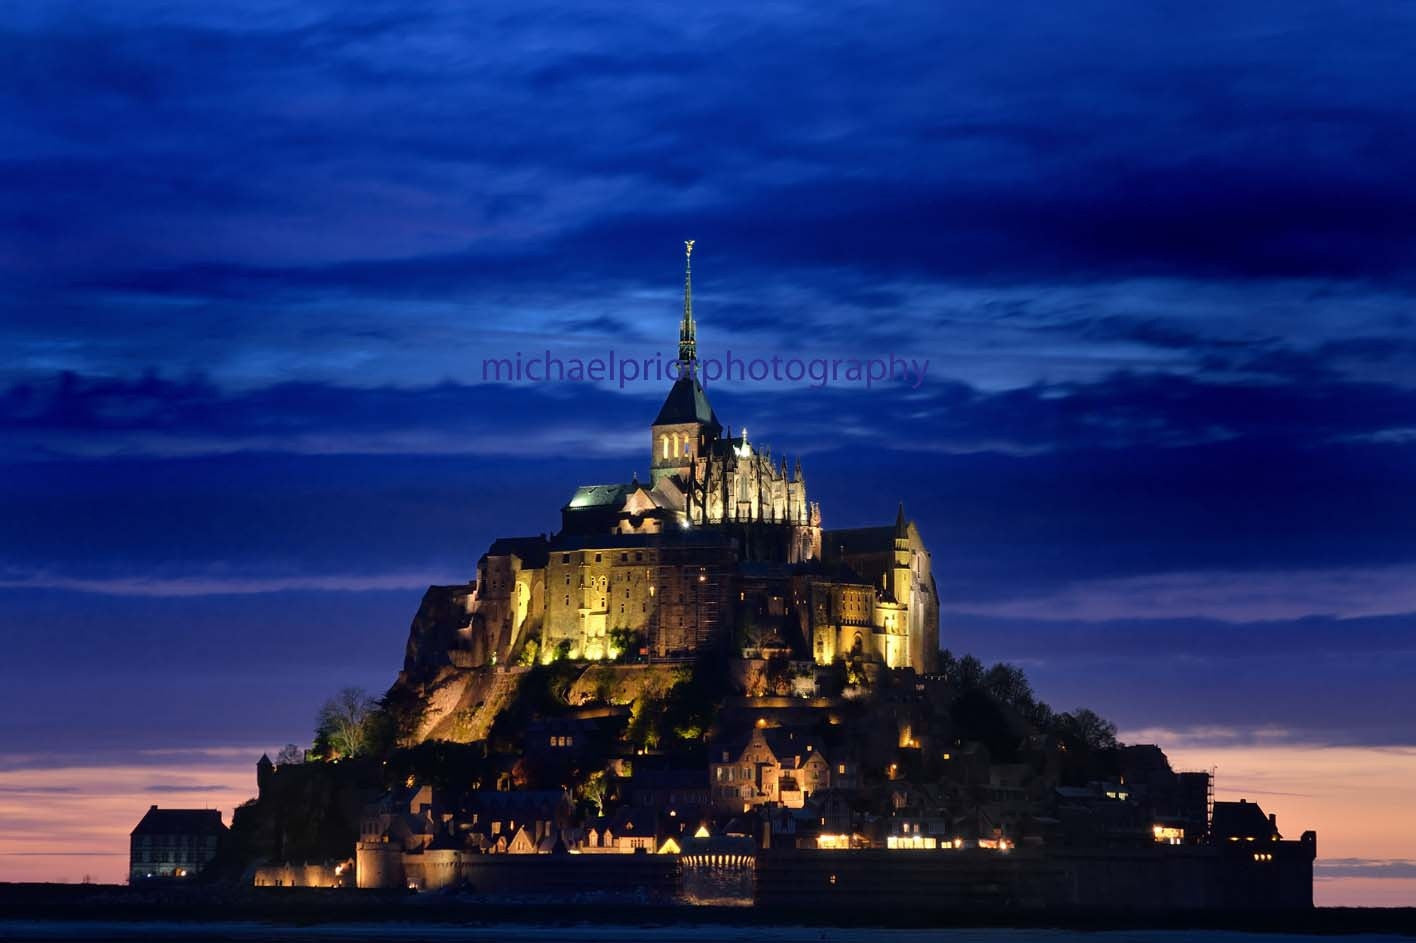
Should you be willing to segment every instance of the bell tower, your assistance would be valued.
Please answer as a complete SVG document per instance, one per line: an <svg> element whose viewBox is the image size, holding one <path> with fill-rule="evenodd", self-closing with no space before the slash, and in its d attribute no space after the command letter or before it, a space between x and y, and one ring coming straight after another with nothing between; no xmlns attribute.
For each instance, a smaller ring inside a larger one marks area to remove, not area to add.
<svg viewBox="0 0 1416 943"><path fill-rule="evenodd" d="M651 428L651 481L656 484L665 477L678 476L683 484L690 479L695 460L706 451L708 443L720 437L722 428L696 375L696 325L692 308L691 279L691 255L695 240L686 240L685 245L685 279L683 312L679 333L678 357L680 372Z"/></svg>
<svg viewBox="0 0 1416 943"><path fill-rule="evenodd" d="M900 502L893 531L892 550L893 564L891 574L890 592L897 602L908 604L911 600L913 585L912 551L909 533L909 527L902 502Z"/></svg>

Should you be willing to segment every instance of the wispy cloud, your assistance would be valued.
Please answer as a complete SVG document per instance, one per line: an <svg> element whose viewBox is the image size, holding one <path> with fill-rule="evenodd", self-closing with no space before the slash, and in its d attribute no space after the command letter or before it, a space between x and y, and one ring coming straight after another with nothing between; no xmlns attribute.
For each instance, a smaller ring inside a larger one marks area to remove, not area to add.
<svg viewBox="0 0 1416 943"><path fill-rule="evenodd" d="M1104 620L1174 618L1210 618L1231 621L1260 621L1325 616L1347 618L1416 612L1416 564L1382 567L1194 572L1168 572L1116 579L1079 581L1058 589L1004 601L946 606L949 610L1003 618ZM1416 638L1412 638L1411 650L1416 651Z"/></svg>
<svg viewBox="0 0 1416 943"><path fill-rule="evenodd" d="M7 823L0 841L0 881L77 880L86 874L101 882L125 882L128 835L155 798L168 793L178 796L183 807L219 808L229 825L233 808L254 794L254 764L261 751L245 747L208 747L187 751L183 759L160 764L132 764L113 758L98 762L76 764L68 759L33 757L23 764L0 763L0 819Z"/></svg>
<svg viewBox="0 0 1416 943"><path fill-rule="evenodd" d="M275 577L248 577L237 575L196 575L166 578L137 576L105 578L88 578L40 573L17 576L11 573L0 576L0 589L31 590L60 590L79 593L121 596L181 598L186 597L267 594L295 592L382 592L390 590L421 590L436 582L460 582L455 576L424 572L333 575L310 575Z"/></svg>
<svg viewBox="0 0 1416 943"><path fill-rule="evenodd" d="M1315 865L1315 880L1351 877L1397 879L1405 880L1416 879L1416 860L1404 859L1333 858L1318 860Z"/></svg>

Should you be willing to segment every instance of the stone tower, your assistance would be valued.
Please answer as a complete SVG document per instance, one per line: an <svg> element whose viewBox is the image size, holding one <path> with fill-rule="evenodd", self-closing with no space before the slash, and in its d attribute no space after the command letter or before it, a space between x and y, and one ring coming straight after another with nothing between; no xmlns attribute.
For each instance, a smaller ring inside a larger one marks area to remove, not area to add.
<svg viewBox="0 0 1416 943"><path fill-rule="evenodd" d="M678 360L683 373L673 386L651 427L651 484L656 485L665 477L676 476L685 483L691 477L695 458L706 453L709 443L720 438L722 428L696 375L696 326L693 315L691 289L691 256L693 240L685 242L686 254L684 305L680 328Z"/></svg>
<svg viewBox="0 0 1416 943"><path fill-rule="evenodd" d="M894 527L893 540L893 562L890 588L892 596L897 602L910 603L913 587L913 552L910 541L909 528L902 502L900 502Z"/></svg>

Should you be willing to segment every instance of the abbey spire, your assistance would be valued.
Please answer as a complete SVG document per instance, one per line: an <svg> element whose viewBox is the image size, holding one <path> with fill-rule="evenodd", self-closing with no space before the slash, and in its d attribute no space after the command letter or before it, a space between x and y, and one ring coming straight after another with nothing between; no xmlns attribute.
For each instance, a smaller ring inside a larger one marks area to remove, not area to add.
<svg viewBox="0 0 1416 943"><path fill-rule="evenodd" d="M683 314L680 329L679 350L678 357L679 361L685 363L696 360L696 327L693 316L691 286L691 254L696 240L685 240L686 260Z"/></svg>

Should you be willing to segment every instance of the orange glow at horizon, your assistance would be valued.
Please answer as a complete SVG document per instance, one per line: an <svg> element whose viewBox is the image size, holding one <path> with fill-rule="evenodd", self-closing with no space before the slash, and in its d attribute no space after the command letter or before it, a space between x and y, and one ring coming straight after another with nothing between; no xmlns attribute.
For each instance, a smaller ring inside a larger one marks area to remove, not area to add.
<svg viewBox="0 0 1416 943"><path fill-rule="evenodd" d="M1216 795L1220 800L1250 799L1276 815L1284 838L1296 838L1306 829L1317 830L1319 859L1314 892L1318 905L1396 906L1416 904L1416 878L1323 876L1322 864L1344 858L1367 862L1410 861L1416 857L1416 748L1373 748L1279 745L1206 744L1181 733L1141 730L1122 737L1129 742L1159 742L1177 770L1217 768ZM145 754L152 763L41 766L35 757L26 768L0 769L0 881L77 881L88 875L99 884L125 881L129 833L149 806L218 808L229 826L233 808L256 795L254 765L261 748L233 747L188 752L168 759L163 754Z"/></svg>
<svg viewBox="0 0 1416 943"><path fill-rule="evenodd" d="M128 872L129 835L149 806L219 809L228 827L235 807L256 795L255 766L261 748L236 747L185 751L160 751L138 755L152 763L76 765L71 761L43 767L37 757L19 768L0 769L0 882L77 882L87 877L95 883L124 883Z"/></svg>
<svg viewBox="0 0 1416 943"><path fill-rule="evenodd" d="M1416 747L1352 747L1292 744L1210 745L1195 741L1168 747L1165 731L1143 731L1121 738L1129 742L1159 742L1175 770L1198 770L1216 766L1215 799L1228 802L1243 798L1260 804L1265 812L1276 814L1279 829L1285 839L1296 839L1306 830L1316 830L1318 858L1315 870L1314 897L1318 906L1416 906L1416 877L1323 876L1323 865L1343 859L1370 863L1411 861L1416 858Z"/></svg>

